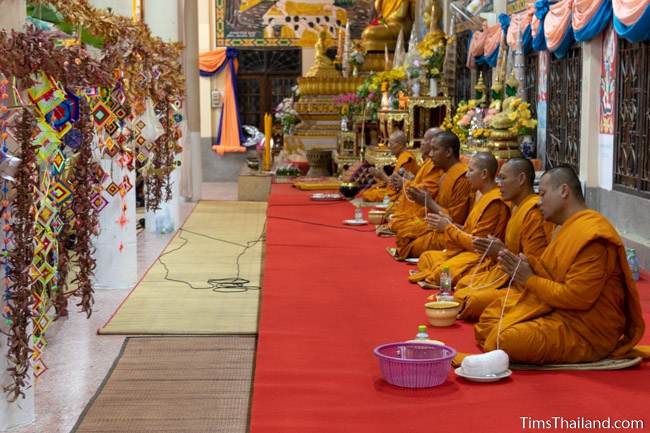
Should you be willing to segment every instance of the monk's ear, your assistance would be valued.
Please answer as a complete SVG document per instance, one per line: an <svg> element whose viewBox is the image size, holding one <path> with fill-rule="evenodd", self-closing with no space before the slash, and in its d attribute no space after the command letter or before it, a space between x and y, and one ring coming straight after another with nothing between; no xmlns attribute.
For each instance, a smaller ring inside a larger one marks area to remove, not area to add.
<svg viewBox="0 0 650 433"><path fill-rule="evenodd" d="M561 185L560 186L560 194L562 198L562 199L566 199L569 197L570 193L570 189L568 185L567 184L563 184Z"/></svg>

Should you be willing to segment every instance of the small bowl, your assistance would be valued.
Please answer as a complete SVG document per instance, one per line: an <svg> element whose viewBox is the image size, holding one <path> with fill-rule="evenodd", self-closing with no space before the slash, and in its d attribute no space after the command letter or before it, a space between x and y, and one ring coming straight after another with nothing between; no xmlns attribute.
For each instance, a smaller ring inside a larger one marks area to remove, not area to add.
<svg viewBox="0 0 650 433"><path fill-rule="evenodd" d="M378 225L382 224L384 222L385 212L386 211L380 210L370 210L368 213L368 220L371 224Z"/></svg>
<svg viewBox="0 0 650 433"><path fill-rule="evenodd" d="M289 164L299 170L301 176L306 176L309 170L310 166L309 162L307 161L291 161Z"/></svg>
<svg viewBox="0 0 650 433"><path fill-rule="evenodd" d="M431 325L435 327L446 327L454 324L461 307L460 303L455 301L435 301L433 302L429 302L425 304L425 312Z"/></svg>

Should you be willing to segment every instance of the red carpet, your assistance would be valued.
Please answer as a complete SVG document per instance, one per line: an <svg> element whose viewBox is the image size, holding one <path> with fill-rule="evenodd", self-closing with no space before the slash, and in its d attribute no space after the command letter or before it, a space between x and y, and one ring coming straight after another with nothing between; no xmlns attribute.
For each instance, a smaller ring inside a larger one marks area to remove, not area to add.
<svg viewBox="0 0 650 433"><path fill-rule="evenodd" d="M377 238L369 226L349 230L340 222L352 216L352 207L346 202L310 202L308 193L296 191L285 185L274 185L269 202L263 290L250 431L254 433L360 433L369 432L412 433L442 431L518 432L531 429L533 419L554 421L552 417L620 420L642 419L650 431L647 406L650 399L650 367L648 363L628 370L604 372L514 372L510 379L491 384L477 384L460 379L450 372L448 381L441 386L425 390L407 390L388 385L381 379L377 361L371 351L379 344L414 338L418 324L427 323L422 306L428 293L406 281L409 265L393 261L384 250L394 240ZM443 341L460 351L477 352L470 324L459 324L445 329L428 328L430 336ZM647 273L640 287L644 311L650 311L650 283ZM645 345L650 342L646 332Z"/></svg>

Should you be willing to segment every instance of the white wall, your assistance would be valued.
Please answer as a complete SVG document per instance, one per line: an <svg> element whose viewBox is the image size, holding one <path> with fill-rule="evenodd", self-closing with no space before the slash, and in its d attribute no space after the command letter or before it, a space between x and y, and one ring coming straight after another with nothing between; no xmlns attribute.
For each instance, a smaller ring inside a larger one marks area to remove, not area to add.
<svg viewBox="0 0 650 433"><path fill-rule="evenodd" d="M599 169L599 158L600 100L600 87L602 52L602 35L592 40L581 44L582 50L582 73L580 147L580 177L589 187L598 185Z"/></svg>

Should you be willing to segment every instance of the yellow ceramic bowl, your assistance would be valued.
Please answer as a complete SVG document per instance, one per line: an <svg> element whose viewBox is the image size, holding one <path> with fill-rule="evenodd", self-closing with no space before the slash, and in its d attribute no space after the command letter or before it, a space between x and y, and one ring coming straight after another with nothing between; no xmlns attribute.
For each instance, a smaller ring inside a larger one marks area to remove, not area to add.
<svg viewBox="0 0 650 433"><path fill-rule="evenodd" d="M453 301L436 301L434 302L429 302L425 304L425 312L431 325L437 327L444 327L453 325L456 321L456 317L461 308L460 303Z"/></svg>
<svg viewBox="0 0 650 433"><path fill-rule="evenodd" d="M381 210L370 210L368 213L368 220L371 224L378 225L382 224L384 221L385 211Z"/></svg>

